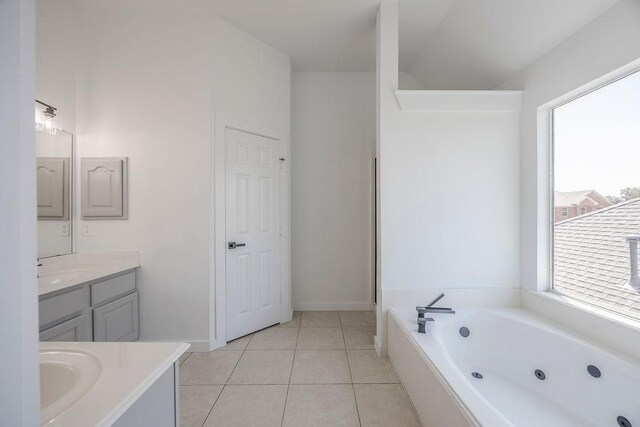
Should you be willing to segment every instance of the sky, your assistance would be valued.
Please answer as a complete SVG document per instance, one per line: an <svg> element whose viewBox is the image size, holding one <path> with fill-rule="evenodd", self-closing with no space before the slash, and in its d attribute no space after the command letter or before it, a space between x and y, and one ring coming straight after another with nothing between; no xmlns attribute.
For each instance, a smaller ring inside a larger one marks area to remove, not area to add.
<svg viewBox="0 0 640 427"><path fill-rule="evenodd" d="M640 187L640 71L633 74L562 106L554 109L554 174L555 190L562 191L595 190L603 195L619 196L620 189L627 187Z"/></svg>

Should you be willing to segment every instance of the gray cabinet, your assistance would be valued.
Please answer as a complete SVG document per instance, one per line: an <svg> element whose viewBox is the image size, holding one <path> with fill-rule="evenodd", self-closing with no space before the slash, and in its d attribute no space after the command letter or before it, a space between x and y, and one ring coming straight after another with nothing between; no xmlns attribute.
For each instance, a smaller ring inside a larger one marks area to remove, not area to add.
<svg viewBox="0 0 640 427"><path fill-rule="evenodd" d="M176 363L165 371L148 390L143 393L133 404L113 425L115 427L135 427L142 426L165 427L174 427L180 425L179 409L179 390L178 367Z"/></svg>
<svg viewBox="0 0 640 427"><path fill-rule="evenodd" d="M88 342L92 341L92 321L90 313L83 314L83 315L73 318L46 330L40 333L39 341L48 341L81 342Z"/></svg>
<svg viewBox="0 0 640 427"><path fill-rule="evenodd" d="M61 293L49 298L39 301L39 325L41 331L74 317L90 309L89 289L85 287L80 287L67 292Z"/></svg>
<svg viewBox="0 0 640 427"><path fill-rule="evenodd" d="M81 158L81 213L82 219L127 219L127 208L128 200L127 191L128 187L127 178L127 158Z"/></svg>
<svg viewBox="0 0 640 427"><path fill-rule="evenodd" d="M137 279L136 269L124 272L90 282L40 297L39 308L40 341L91 341L102 342L125 341L136 341L139 335Z"/></svg>
<svg viewBox="0 0 640 427"><path fill-rule="evenodd" d="M37 195L37 199L38 219L49 219L64 220L69 218L69 208L68 204L69 196L69 165L70 159L67 157L38 157L36 165Z"/></svg>
<svg viewBox="0 0 640 427"><path fill-rule="evenodd" d="M94 309L93 314L94 340L99 341L113 342L118 341L134 341L138 339L138 294L135 292L124 297L118 299Z"/></svg>

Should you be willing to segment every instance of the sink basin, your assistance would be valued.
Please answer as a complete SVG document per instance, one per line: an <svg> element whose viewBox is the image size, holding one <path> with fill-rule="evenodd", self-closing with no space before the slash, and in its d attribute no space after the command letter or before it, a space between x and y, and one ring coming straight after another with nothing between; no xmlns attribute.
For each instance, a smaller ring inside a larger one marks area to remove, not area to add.
<svg viewBox="0 0 640 427"><path fill-rule="evenodd" d="M46 425L72 406L90 390L100 376L101 366L98 358L91 354L77 351L59 350L40 351L40 375L41 421L42 425Z"/></svg>
<svg viewBox="0 0 640 427"><path fill-rule="evenodd" d="M51 285L55 285L67 283L80 278L83 274L90 270L84 269L71 269L69 270L62 270L44 273L39 274L39 281L46 284Z"/></svg>

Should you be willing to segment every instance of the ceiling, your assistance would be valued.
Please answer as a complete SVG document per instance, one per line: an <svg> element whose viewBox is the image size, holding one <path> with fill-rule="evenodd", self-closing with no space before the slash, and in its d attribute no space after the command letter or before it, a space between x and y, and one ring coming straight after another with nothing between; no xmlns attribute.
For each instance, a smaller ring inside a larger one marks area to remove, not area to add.
<svg viewBox="0 0 640 427"><path fill-rule="evenodd" d="M438 87L454 85L467 87L480 86L484 88L499 83L544 53L615 4L616 0L399 0L400 54L400 70L412 72L424 85ZM375 71L375 18L380 0L207 0L214 13L291 57L294 71Z"/></svg>
<svg viewBox="0 0 640 427"><path fill-rule="evenodd" d="M293 69L303 71L375 71L375 20L380 0L211 0L213 12L217 15L291 57ZM453 0L401 0L400 15L401 28L400 37L400 61L402 70L408 70L422 49L422 44L438 26Z"/></svg>
<svg viewBox="0 0 640 427"><path fill-rule="evenodd" d="M455 0L437 29L423 42L423 50L410 71L426 89L493 89L572 35L618 2L618 0Z"/></svg>
<svg viewBox="0 0 640 427"><path fill-rule="evenodd" d="M492 89L537 59L621 0L398 0L399 6L399 71L409 71L426 89ZM290 57L295 71L375 71L375 20L380 0L185 0L178 2L174 0L70 0L85 6L89 4L120 11L147 13L151 11L167 13L192 6L196 9L205 8Z"/></svg>

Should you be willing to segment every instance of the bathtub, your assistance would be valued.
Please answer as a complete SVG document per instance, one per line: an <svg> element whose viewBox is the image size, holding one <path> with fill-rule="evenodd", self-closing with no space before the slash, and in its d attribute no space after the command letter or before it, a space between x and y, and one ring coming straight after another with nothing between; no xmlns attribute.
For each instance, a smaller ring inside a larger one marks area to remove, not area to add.
<svg viewBox="0 0 640 427"><path fill-rule="evenodd" d="M428 427L451 426L475 426L498 427L504 426L549 427L572 426L640 426L640 361L605 349L555 324L522 309L460 309L454 315L428 313L436 322L427 322L427 334L417 334L416 310L390 310L388 314L389 358L416 408L423 424ZM462 337L461 328L468 328L468 337Z"/></svg>

